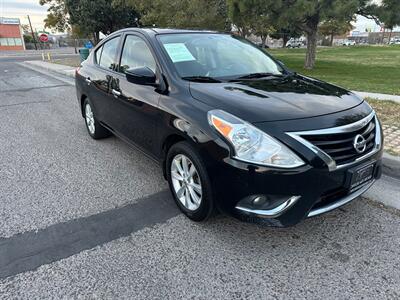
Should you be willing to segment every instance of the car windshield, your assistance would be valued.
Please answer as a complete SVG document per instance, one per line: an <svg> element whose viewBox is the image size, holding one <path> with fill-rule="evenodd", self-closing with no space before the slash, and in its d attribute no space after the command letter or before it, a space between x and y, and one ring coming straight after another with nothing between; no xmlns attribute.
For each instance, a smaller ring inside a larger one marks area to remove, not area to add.
<svg viewBox="0 0 400 300"><path fill-rule="evenodd" d="M216 34L196 33L186 34L165 34L157 36L159 40L180 76L185 79L195 79L203 81L208 78L215 82L218 79L231 79L243 77L254 78L266 76L282 75L283 69L262 50L252 44L244 39L238 37L225 34Z"/></svg>

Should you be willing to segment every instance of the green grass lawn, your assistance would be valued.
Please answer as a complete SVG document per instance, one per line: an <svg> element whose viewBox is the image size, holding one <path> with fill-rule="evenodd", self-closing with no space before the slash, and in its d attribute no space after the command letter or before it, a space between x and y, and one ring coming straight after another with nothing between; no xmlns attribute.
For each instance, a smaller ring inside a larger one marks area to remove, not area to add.
<svg viewBox="0 0 400 300"><path fill-rule="evenodd" d="M57 59L53 59L51 62L53 63L70 66L73 67L79 67L81 63L80 60L79 56L75 56L77 57L70 57Z"/></svg>
<svg viewBox="0 0 400 300"><path fill-rule="evenodd" d="M315 69L310 71L303 68L305 56L305 49L268 49L268 52L285 63L287 67L300 73L339 85L348 89L360 91L400 95L400 46L357 46L353 47L326 47L318 48L317 55L317 60Z"/></svg>

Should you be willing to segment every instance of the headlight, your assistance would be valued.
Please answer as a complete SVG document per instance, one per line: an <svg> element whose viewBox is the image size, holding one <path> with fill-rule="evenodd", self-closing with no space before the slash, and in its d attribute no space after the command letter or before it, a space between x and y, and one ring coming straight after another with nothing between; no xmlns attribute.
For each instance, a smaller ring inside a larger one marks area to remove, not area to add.
<svg viewBox="0 0 400 300"><path fill-rule="evenodd" d="M294 168L304 165L304 162L294 153L284 145L275 139L248 123L222 110L213 110L208 112L208 117L210 125L216 129L233 147L235 152L233 157L239 160L256 164L284 168Z"/></svg>

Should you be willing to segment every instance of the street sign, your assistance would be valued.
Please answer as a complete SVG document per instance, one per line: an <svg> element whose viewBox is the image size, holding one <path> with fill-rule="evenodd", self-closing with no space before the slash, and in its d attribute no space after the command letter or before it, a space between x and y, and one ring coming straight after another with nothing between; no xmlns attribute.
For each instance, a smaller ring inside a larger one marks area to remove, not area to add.
<svg viewBox="0 0 400 300"><path fill-rule="evenodd" d="M42 42L48 42L49 39L47 34L43 33L39 35L39 40Z"/></svg>

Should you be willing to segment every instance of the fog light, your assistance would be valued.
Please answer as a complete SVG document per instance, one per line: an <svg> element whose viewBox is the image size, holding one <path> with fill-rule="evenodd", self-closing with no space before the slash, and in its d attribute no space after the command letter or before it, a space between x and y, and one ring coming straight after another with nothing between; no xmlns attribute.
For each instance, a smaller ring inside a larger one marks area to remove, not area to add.
<svg viewBox="0 0 400 300"><path fill-rule="evenodd" d="M267 200L268 199L264 196L258 196L253 199L252 204L254 206L261 206L265 204Z"/></svg>
<svg viewBox="0 0 400 300"><path fill-rule="evenodd" d="M257 217L266 218L274 218L278 217L295 204L302 196L266 195L252 195L243 199L236 204L235 208L239 211L243 213L253 215Z"/></svg>

